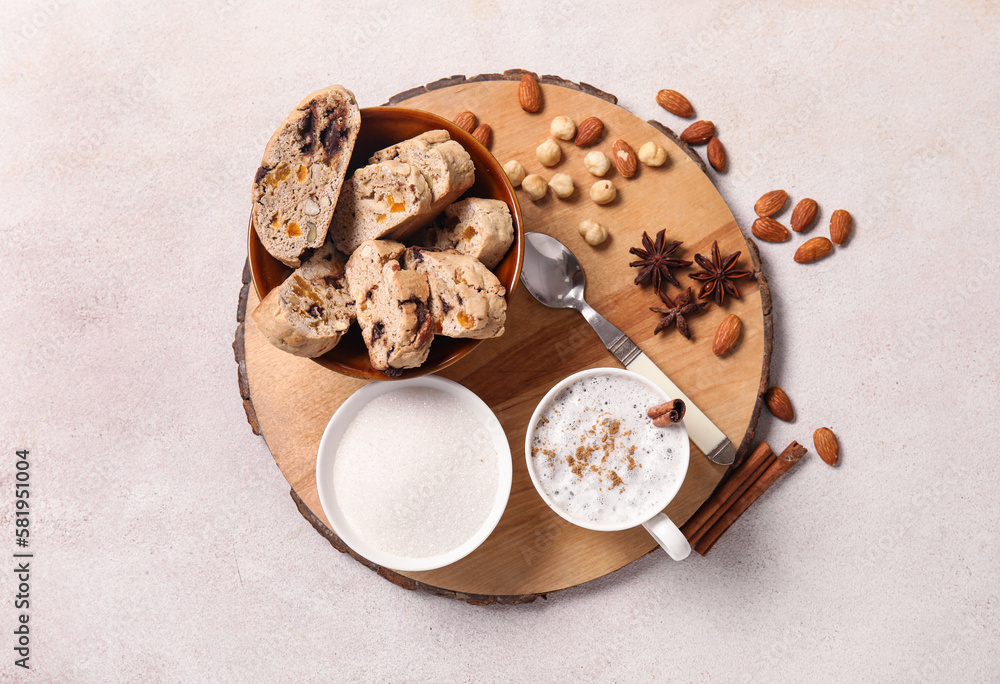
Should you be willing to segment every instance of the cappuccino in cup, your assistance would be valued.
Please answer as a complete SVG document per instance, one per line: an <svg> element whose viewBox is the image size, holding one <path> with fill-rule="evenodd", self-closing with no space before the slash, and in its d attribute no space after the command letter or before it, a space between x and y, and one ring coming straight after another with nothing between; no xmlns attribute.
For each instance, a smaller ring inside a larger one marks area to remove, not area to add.
<svg viewBox="0 0 1000 684"><path fill-rule="evenodd" d="M564 387L557 386L537 408L529 429L529 472L537 487L552 508L567 520L591 529L616 530L637 526L653 518L673 499L686 474L688 462L688 436L683 426L655 427L647 415L647 409L665 401L663 392L635 374L617 369L598 369L572 376Z"/></svg>

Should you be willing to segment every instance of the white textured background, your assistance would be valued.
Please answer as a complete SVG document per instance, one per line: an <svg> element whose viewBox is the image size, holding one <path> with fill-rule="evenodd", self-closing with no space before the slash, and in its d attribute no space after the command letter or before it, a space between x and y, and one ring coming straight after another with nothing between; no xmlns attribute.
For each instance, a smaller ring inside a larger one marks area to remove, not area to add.
<svg viewBox="0 0 1000 684"><path fill-rule="evenodd" d="M820 9L801 3L602 3L481 0L431 8L399 3L274 3L228 0L164 4L9 0L0 5L0 552L0 679L34 681L693 681L997 681L1000 676L1000 480L1000 315L998 311L998 12L992 3L893 1L876 10L859 1ZM797 243L761 246L775 301L775 381L788 389L799 415L792 425L763 418L760 433L777 450L827 424L841 437L842 467L830 470L812 454L754 506L709 555L677 564L656 553L605 579L520 607L476 607L396 588L330 547L299 515L262 439L251 434L240 406L230 345L243 261L250 181L269 133L303 95L335 81L352 88L362 105L379 104L398 91L456 73L471 75L516 66L606 88L639 116L684 126L652 102L658 88L672 87L690 96L700 116L716 121L732 164L717 184L745 229L757 196L776 187L819 200L821 235L834 208L848 208L857 220L854 239L830 258L806 268L791 261ZM33 497L32 672L13 674L12 489L14 448L32 449Z"/></svg>

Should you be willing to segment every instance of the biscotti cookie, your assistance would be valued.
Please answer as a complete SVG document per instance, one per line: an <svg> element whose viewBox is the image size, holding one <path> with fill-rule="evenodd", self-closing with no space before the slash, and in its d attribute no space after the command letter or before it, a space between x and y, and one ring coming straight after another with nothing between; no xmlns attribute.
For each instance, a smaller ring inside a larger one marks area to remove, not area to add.
<svg viewBox="0 0 1000 684"><path fill-rule="evenodd" d="M327 243L281 284L270 291L252 313L262 334L276 347L292 354L310 358L320 356L335 347L349 326L355 310L354 302L348 290L344 262L331 243Z"/></svg>
<svg viewBox="0 0 1000 684"><path fill-rule="evenodd" d="M379 284L383 267L391 261L399 262L406 248L401 243L390 240L367 240L358 247L351 255L347 262L345 269L350 295L359 304L363 302L370 297L369 292ZM364 311L359 312L364 315Z"/></svg>
<svg viewBox="0 0 1000 684"><path fill-rule="evenodd" d="M369 353L370 362L375 369L394 375L394 370L418 367L426 360L434 334L434 323L428 307L429 289L426 275L415 271L402 269L397 261L392 260L383 267L379 284L371 293L371 297L357 306L366 308L365 323L362 327L362 334Z"/></svg>
<svg viewBox="0 0 1000 684"><path fill-rule="evenodd" d="M504 331L506 311L505 289L496 276L477 259L454 251L439 251L418 247L412 247L406 250L404 262L407 268L427 275L430 292L429 307L435 326L435 332L449 337L482 339L501 336Z"/></svg>
<svg viewBox="0 0 1000 684"><path fill-rule="evenodd" d="M349 259L345 270L349 289L356 302L355 311L373 367L392 375L394 370L419 366L426 359L433 336L434 328L428 305L429 290L426 275L401 269L399 261L405 250L403 244L388 240L368 240L358 247Z"/></svg>
<svg viewBox="0 0 1000 684"><path fill-rule="evenodd" d="M432 191L432 204L429 210L432 218L474 184L475 176L474 165L470 156L461 144L451 139L447 130L439 129L427 132L377 152L370 158L369 163L376 163L391 160L397 160L415 167L421 172Z"/></svg>
<svg viewBox="0 0 1000 684"><path fill-rule="evenodd" d="M394 262L383 267L382 285L376 293L373 302L373 324L365 340L369 350L369 357L374 368L391 373L392 369L414 368L420 366L427 358L434 335L434 323L428 307L429 289L426 275L416 272L402 269Z"/></svg>
<svg viewBox="0 0 1000 684"><path fill-rule="evenodd" d="M349 255L365 240L383 238L401 239L425 225L433 216L427 214L432 202L432 192L418 169L402 162L390 160L358 169L345 184L331 224L331 236L338 248Z"/></svg>
<svg viewBox="0 0 1000 684"><path fill-rule="evenodd" d="M360 112L353 94L341 86L334 85L310 95L286 118L267 144L261 165L256 174L252 193L254 224L257 234L266 250L273 256L291 267L299 267L304 251L323 246L338 199L360 126Z"/></svg>
<svg viewBox="0 0 1000 684"><path fill-rule="evenodd" d="M428 231L428 245L444 250L451 249L476 258L491 269L497 265L513 243L514 233L512 218L508 206L503 201L491 199L470 198L449 206L436 225Z"/></svg>

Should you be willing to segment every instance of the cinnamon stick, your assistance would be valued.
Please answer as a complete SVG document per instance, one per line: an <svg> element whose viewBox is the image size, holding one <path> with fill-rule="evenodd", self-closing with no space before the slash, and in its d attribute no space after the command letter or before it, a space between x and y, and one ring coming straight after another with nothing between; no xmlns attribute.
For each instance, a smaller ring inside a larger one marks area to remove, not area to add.
<svg viewBox="0 0 1000 684"><path fill-rule="evenodd" d="M683 419L686 411L686 406L683 400L675 399L651 408L647 412L648 417L653 419L653 424L658 427L664 427L678 423Z"/></svg>
<svg viewBox="0 0 1000 684"><path fill-rule="evenodd" d="M767 469L732 505L712 526L701 538L694 548L697 552L703 556L707 553L721 536L742 514L758 498L787 471L798 462L808 450L794 440L775 460Z"/></svg>
<svg viewBox="0 0 1000 684"><path fill-rule="evenodd" d="M775 463L776 457L773 452L769 450L766 458L746 480L727 500L722 503L717 511L711 516L697 533L700 540L723 515L730 510L733 505L744 493L748 489L755 484L766 471Z"/></svg>
<svg viewBox="0 0 1000 684"><path fill-rule="evenodd" d="M726 480L685 524L681 529L691 544L695 545L711 527L732 505L767 469L776 457L766 442L762 442L746 460L730 474Z"/></svg>

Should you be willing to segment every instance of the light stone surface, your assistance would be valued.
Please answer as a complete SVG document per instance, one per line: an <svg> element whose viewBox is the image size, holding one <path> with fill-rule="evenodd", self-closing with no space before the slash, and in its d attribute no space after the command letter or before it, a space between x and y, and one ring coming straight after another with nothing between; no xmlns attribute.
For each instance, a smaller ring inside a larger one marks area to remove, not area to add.
<svg viewBox="0 0 1000 684"><path fill-rule="evenodd" d="M0 4L0 536L0 681L186 681L689 681L995 681L1000 671L1000 341L997 296L1000 17L992 3L791 3L603 3L476 0L451 6L392 2L276 4L231 0L167 4L22 0ZM602 580L523 606L482 608L396 588L329 546L298 514L263 440L250 433L239 400L231 344L253 173L272 129L303 95L335 81L353 89L362 105L379 104L398 91L456 73L475 74L517 67L556 74L613 91L627 109L680 130L686 124L656 106L652 96L666 86L687 94L700 117L715 121L731 164L717 185L747 230L757 196L776 187L818 200L822 212L812 235L824 234L834 208L851 210L856 232L847 245L810 267L791 261L801 237L760 246L775 298L774 380L789 392L798 416L792 425L764 417L759 432L778 451L794 438L810 447L813 428L830 425L840 437L843 465L832 470L810 453L792 473L758 501L707 557L675 563L657 552ZM13 481L15 448L32 450L31 673L13 667Z"/></svg>

